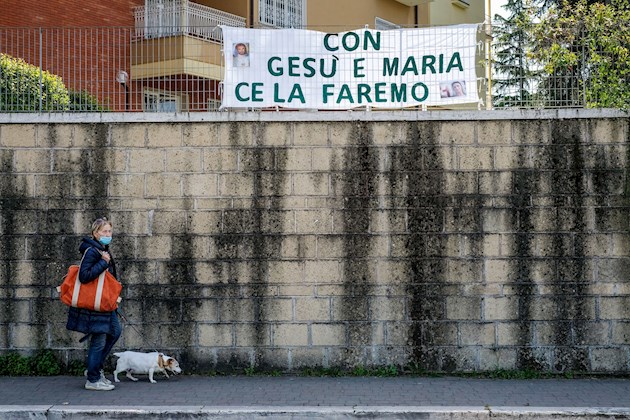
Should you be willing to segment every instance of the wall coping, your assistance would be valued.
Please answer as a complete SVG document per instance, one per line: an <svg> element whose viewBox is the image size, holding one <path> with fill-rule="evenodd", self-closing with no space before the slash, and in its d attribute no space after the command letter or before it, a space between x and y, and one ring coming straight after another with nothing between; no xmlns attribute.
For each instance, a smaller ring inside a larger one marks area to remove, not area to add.
<svg viewBox="0 0 630 420"><path fill-rule="evenodd" d="M325 122L366 121L370 122L385 121L461 121L571 119L617 118L629 118L630 112L614 109L579 109L510 110L502 110L420 111L291 111L237 112L233 111L219 112L171 113L131 113L117 112L95 113L0 113L0 124L74 123L169 123L230 122Z"/></svg>

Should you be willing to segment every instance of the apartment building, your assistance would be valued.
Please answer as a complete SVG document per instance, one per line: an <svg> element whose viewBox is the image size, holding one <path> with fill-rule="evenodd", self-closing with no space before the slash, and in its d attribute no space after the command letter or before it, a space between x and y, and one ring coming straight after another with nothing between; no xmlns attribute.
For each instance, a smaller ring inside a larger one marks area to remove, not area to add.
<svg viewBox="0 0 630 420"><path fill-rule="evenodd" d="M221 26L261 28L299 28L330 32L337 32L366 27L385 30L396 28L483 22L487 10L483 0L189 0L52 0L45 2L33 0L4 0L5 12L0 17L0 52L15 56L61 77L70 90L92 94L108 109L116 111L158 111L181 112L217 110L220 103L223 65Z"/></svg>

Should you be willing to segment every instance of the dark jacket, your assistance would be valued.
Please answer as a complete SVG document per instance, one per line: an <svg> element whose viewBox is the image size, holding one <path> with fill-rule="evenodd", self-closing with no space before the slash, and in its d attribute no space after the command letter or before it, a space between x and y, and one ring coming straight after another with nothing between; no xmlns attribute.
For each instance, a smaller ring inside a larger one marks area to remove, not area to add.
<svg viewBox="0 0 630 420"><path fill-rule="evenodd" d="M117 277L114 259L112 257L109 264L102 258L101 253L105 251L109 252L108 247L101 244L92 238L85 237L82 241L79 248L81 255L85 254L82 260L79 272L79 280L83 283L87 283L96 279L104 270L109 270L111 274ZM111 312L97 312L79 308L69 307L68 319L66 327L68 330L77 331L85 334L98 333L103 333L112 334L112 319L117 316L115 311Z"/></svg>

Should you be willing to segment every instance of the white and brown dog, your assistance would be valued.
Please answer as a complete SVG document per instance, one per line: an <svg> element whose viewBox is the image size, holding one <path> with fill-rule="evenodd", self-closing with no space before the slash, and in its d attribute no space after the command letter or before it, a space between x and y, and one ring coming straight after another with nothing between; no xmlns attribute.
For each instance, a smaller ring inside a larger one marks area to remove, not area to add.
<svg viewBox="0 0 630 420"><path fill-rule="evenodd" d="M164 373L167 378L169 377L167 371L177 374L181 373L182 371L177 360L162 353L157 352L145 353L130 351L120 352L113 354L118 357L116 368L113 375L115 382L120 382L117 375L121 372L126 371L126 376L133 381L138 381L138 378L133 377L131 373L142 374L148 374L150 383L157 383L152 377L155 372Z"/></svg>

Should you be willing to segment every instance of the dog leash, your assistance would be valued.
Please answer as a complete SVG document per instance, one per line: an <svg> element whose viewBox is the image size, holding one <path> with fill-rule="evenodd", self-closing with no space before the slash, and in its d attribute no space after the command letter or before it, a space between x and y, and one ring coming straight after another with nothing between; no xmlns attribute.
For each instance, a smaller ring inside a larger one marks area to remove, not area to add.
<svg viewBox="0 0 630 420"><path fill-rule="evenodd" d="M120 316L127 326L131 327L145 342L146 345L146 343L151 344L145 335L136 328L135 325L131 324L127 317L124 314L120 308L117 308L116 311L119 316ZM158 349L157 351L157 347L156 345L152 347L154 351L159 353Z"/></svg>

